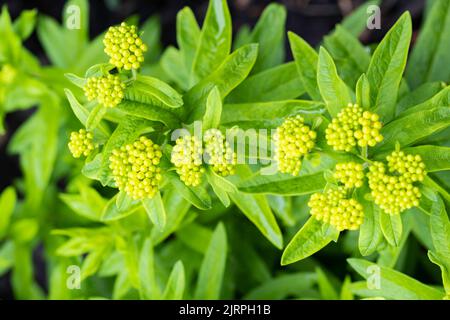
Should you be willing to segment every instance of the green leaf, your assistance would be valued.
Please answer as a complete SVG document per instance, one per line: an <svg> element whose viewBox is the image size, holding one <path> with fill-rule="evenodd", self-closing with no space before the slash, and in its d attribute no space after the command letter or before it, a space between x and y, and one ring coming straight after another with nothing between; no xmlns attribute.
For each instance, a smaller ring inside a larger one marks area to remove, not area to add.
<svg viewBox="0 0 450 320"><path fill-rule="evenodd" d="M299 97L305 92L297 72L295 62L288 62L250 76L246 79L235 89L227 96L226 103L262 102L284 100L294 99Z"/></svg>
<svg viewBox="0 0 450 320"><path fill-rule="evenodd" d="M399 115L400 117L412 114L421 111L425 111L433 109L437 107L450 105L450 86L446 86L436 94L424 101L417 104L416 103L405 110Z"/></svg>
<svg viewBox="0 0 450 320"><path fill-rule="evenodd" d="M287 265L306 258L310 256L323 248L332 241L336 241L340 233L332 226L317 220L313 217L310 217L300 230L296 233L284 250L281 260L281 265Z"/></svg>
<svg viewBox="0 0 450 320"><path fill-rule="evenodd" d="M194 187L187 186L179 179L178 175L174 172L166 172L165 176L184 198L196 207L202 210L207 210L211 208L212 204L210 197L204 188L200 186Z"/></svg>
<svg viewBox="0 0 450 320"><path fill-rule="evenodd" d="M255 175L249 179L245 180L237 186L240 191L248 193L255 193L270 194L290 196L295 195L303 195L312 193L323 190L327 182L322 171L316 174L293 177L292 175L279 173L272 175Z"/></svg>
<svg viewBox="0 0 450 320"><path fill-rule="evenodd" d="M288 32L288 36L293 56L297 67L297 71L300 77L300 79L306 91L311 98L318 101L322 99L317 84L317 74L318 56L316 52L307 42L297 35L291 32Z"/></svg>
<svg viewBox="0 0 450 320"><path fill-rule="evenodd" d="M450 3L446 0L436 0L431 10L427 16L418 37L411 55L406 73L407 80L413 89L424 83L432 81L443 81L448 82L450 79L450 68L447 64L441 62L450 60L450 45L447 40L450 36Z"/></svg>
<svg viewBox="0 0 450 320"><path fill-rule="evenodd" d="M400 214L390 214L383 212L385 211L380 210L379 215L379 221L381 228L381 230L385 238L390 245L397 247L399 247L402 234L403 227L402 226L402 220Z"/></svg>
<svg viewBox="0 0 450 320"><path fill-rule="evenodd" d="M367 77L370 83L371 105L372 110L379 114L384 122L391 121L395 114L395 106L402 76L406 63L412 30L410 13L406 12L399 19L386 35L378 46L373 55L367 73Z"/></svg>
<svg viewBox="0 0 450 320"><path fill-rule="evenodd" d="M191 84L195 84L200 80L210 75L227 57L231 49L232 29L231 18L226 0L210 0L208 8L201 32L192 68L193 72L191 75Z"/></svg>
<svg viewBox="0 0 450 320"><path fill-rule="evenodd" d="M322 299L327 300L338 300L338 294L333 286L327 276L322 270L321 268L317 267L316 270L317 277L317 281L319 289Z"/></svg>
<svg viewBox="0 0 450 320"><path fill-rule="evenodd" d="M226 58L221 65L216 68L209 76L203 79L187 92L184 98L185 103L187 107L188 114L191 121L201 119L204 113L207 96L213 87L217 86L222 99L223 99L240 83L246 78L253 66L256 60L258 50L258 46L255 44L251 44L239 48Z"/></svg>
<svg viewBox="0 0 450 320"><path fill-rule="evenodd" d="M188 6L178 12L177 17L176 25L177 31L177 42L181 53L184 59L184 66L186 70L191 70L193 62L195 57L196 51L201 34L201 32L196 20L193 12ZM189 83L186 84L189 86Z"/></svg>
<svg viewBox="0 0 450 320"><path fill-rule="evenodd" d="M408 113L412 107L415 107L424 103L428 101L437 95L445 88L445 84L441 82L430 82L422 85L418 87L401 98L397 104L396 113L404 115ZM428 103L427 106L431 106ZM438 103L441 104L446 104L444 103Z"/></svg>
<svg viewBox="0 0 450 320"><path fill-rule="evenodd" d="M354 36L357 37L366 29L367 25L368 14L367 9L371 6L380 4L380 0L375 0L371 1L367 1L363 3L352 12L349 16L345 17L341 24L343 28L344 28Z"/></svg>
<svg viewBox="0 0 450 320"><path fill-rule="evenodd" d="M70 65L74 56L75 58L74 52L70 53L71 47L67 45L66 33L63 28L60 27L55 19L48 17L44 16L40 16L38 22L37 34L39 38L40 42L44 48L46 53L50 60L55 66L59 67L64 68Z"/></svg>
<svg viewBox="0 0 450 320"><path fill-rule="evenodd" d="M160 122L170 128L175 129L180 127L180 120L171 112L160 107L138 102L126 100L124 100L114 109L121 112L125 116L130 116L147 120Z"/></svg>
<svg viewBox="0 0 450 320"><path fill-rule="evenodd" d="M446 128L450 125L450 108L446 107L439 107L429 110L416 112L393 121L381 129L384 140L375 147L373 148L376 152L394 149L396 143L399 143L401 147L405 147L411 145L432 134Z"/></svg>
<svg viewBox="0 0 450 320"><path fill-rule="evenodd" d="M317 277L315 273L309 272L296 272L298 273L283 274L263 283L259 286L253 289L243 297L246 300L277 300L286 299L295 296L293 297L303 298L302 293L312 288L316 282Z"/></svg>
<svg viewBox="0 0 450 320"><path fill-rule="evenodd" d="M132 86L136 91L132 94L134 94L136 101L154 105L154 106L158 106L163 105L172 108L177 108L183 105L183 101L181 95L174 89L166 83L156 78L142 75L138 75L136 81L134 81ZM143 95L143 97L139 97L139 93ZM128 99L127 95L125 95L125 99ZM131 99L131 93L130 96Z"/></svg>
<svg viewBox="0 0 450 320"><path fill-rule="evenodd" d="M181 51L169 45L164 52L160 60L160 64L162 68L169 78L181 89L185 91L189 89L188 72L184 63Z"/></svg>
<svg viewBox="0 0 450 320"><path fill-rule="evenodd" d="M242 212L260 231L272 244L281 249L283 240L282 235L276 220L265 197L261 195L250 195L237 191L229 193L230 198L238 207ZM242 180L248 178L251 174L251 170L246 166L237 166L237 174L228 178L234 185L241 184Z"/></svg>
<svg viewBox="0 0 450 320"><path fill-rule="evenodd" d="M206 174L208 181L210 184L214 192L219 199L226 208L230 205L230 200L228 194L228 192L232 192L236 191L236 188L227 180L218 175L209 167L207 170Z"/></svg>
<svg viewBox="0 0 450 320"><path fill-rule="evenodd" d="M371 297L383 297L387 299L404 300L417 300L421 299L428 300L439 300L443 298L443 293L412 278L399 272L389 268L379 266L366 260L352 258L347 260L348 262L361 276L369 281L374 277L379 275L380 285L379 289L373 288L367 288L367 283L361 291L355 291L356 294ZM375 274L374 270L379 270Z"/></svg>
<svg viewBox="0 0 450 320"><path fill-rule="evenodd" d="M90 115L90 111L86 107L79 103L73 94L69 89L65 89L64 91L71 107L73 112L80 122L85 126L87 125L87 122ZM106 139L110 134L108 127L104 124L100 122L97 129L93 133L100 138Z"/></svg>
<svg viewBox="0 0 450 320"><path fill-rule="evenodd" d="M86 185L82 185L79 189L80 189L80 194L60 194L60 199L76 213L91 220L95 221L99 221L101 216L102 210L106 205L106 201L100 196L96 190Z"/></svg>
<svg viewBox="0 0 450 320"><path fill-rule="evenodd" d="M262 13L251 34L250 41L248 42L259 43L259 53L257 59L251 73L255 74L275 66L283 62L284 58L284 36L285 32L286 10L284 6L272 3L268 5Z"/></svg>
<svg viewBox="0 0 450 320"><path fill-rule="evenodd" d="M0 206L1 210L0 215L0 239L4 238L7 232L8 228L10 224L12 214L14 210L16 203L17 197L14 187L8 187L0 194Z"/></svg>
<svg viewBox="0 0 450 320"><path fill-rule="evenodd" d="M205 113L203 117L203 121L202 126L204 131L213 128L217 128L219 127L222 110L222 103L220 93L216 87L214 87L209 94L206 103L206 109Z"/></svg>
<svg viewBox="0 0 450 320"><path fill-rule="evenodd" d="M92 110L89 114L89 116L86 121L86 130L91 131L97 128L107 111L107 107L104 106L100 104L97 104Z"/></svg>
<svg viewBox="0 0 450 320"><path fill-rule="evenodd" d="M286 100L284 101L262 102L251 103L225 104L222 111L221 124L230 127L236 125L243 128L260 128L277 127L287 117L298 114L312 119L316 116L325 113L325 106L320 102L301 100Z"/></svg>
<svg viewBox="0 0 450 320"><path fill-rule="evenodd" d="M441 268L443 281L446 292L450 293L450 221L446 211L444 203L440 197L436 195L436 200L433 204L431 209L430 224L430 229L434 250L428 253L430 260Z"/></svg>
<svg viewBox="0 0 450 320"><path fill-rule="evenodd" d="M372 202L365 199L363 193L358 197L358 201L364 206L364 218L363 223L360 228L360 232L359 236L358 245L360 253L364 256L367 256L371 254L376 251L383 239L383 234L379 223L380 219L381 209Z"/></svg>
<svg viewBox="0 0 450 320"><path fill-rule="evenodd" d="M185 275L184 268L183 264L181 260L178 260L175 264L170 275L164 292L162 296L162 300L182 300L185 287Z"/></svg>
<svg viewBox="0 0 450 320"><path fill-rule="evenodd" d="M319 53L317 76L317 81L321 95L326 104L328 111L332 117L336 117L342 108L345 108L348 104L352 102L351 96L349 90L346 85L337 73L336 67L333 60L327 51L321 46Z"/></svg>
<svg viewBox="0 0 450 320"><path fill-rule="evenodd" d="M167 213L167 217L165 226L164 230L161 231L154 227L151 231L151 238L154 245L157 245L169 236L179 228L191 205L188 201L184 199L180 193L173 187L166 187L164 191L163 200L164 207Z"/></svg>
<svg viewBox="0 0 450 320"><path fill-rule="evenodd" d="M159 192L152 198L148 198L142 201L143 206L145 209L151 221L159 230L163 230L165 226L166 222L166 212L162 200L160 193Z"/></svg>
<svg viewBox="0 0 450 320"><path fill-rule="evenodd" d="M22 11L19 17L15 20L14 25L14 29L15 33L19 35L19 37L23 40L27 39L30 36L34 29L36 22L37 14L37 10L33 9L34 10L26 10Z"/></svg>
<svg viewBox="0 0 450 320"><path fill-rule="evenodd" d="M146 239L142 247L139 260L139 280L140 284L139 289L141 299L159 299L161 293L156 281L155 269L154 254L153 247L150 239Z"/></svg>
<svg viewBox="0 0 450 320"><path fill-rule="evenodd" d="M227 239L225 229L223 225L219 224L216 228L207 249L200 269L194 296L195 299L212 300L220 298L220 293L224 273L227 254Z"/></svg>
<svg viewBox="0 0 450 320"><path fill-rule="evenodd" d="M368 81L367 76L363 73L357 82L356 87L356 100L357 104L361 106L363 109L368 110L370 109L370 85Z"/></svg>
<svg viewBox="0 0 450 320"><path fill-rule="evenodd" d="M354 87L360 75L366 72L370 62L370 54L357 38L344 28L338 25L335 30L331 35L324 38L324 46L329 52L335 62L339 74L345 82L352 88Z"/></svg>

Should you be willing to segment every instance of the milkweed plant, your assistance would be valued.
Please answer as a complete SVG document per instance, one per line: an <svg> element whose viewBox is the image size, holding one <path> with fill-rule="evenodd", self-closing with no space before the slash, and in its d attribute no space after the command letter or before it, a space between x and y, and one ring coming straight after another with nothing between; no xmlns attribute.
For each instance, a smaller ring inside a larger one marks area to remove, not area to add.
<svg viewBox="0 0 450 320"><path fill-rule="evenodd" d="M286 9L280 4L269 4L253 28L245 26L233 34L230 14L226 0L211 0L201 27L189 7L176 14L176 46L162 47L159 41L160 25L156 15L141 24L136 16L111 27L94 39L88 39L88 1L69 0L63 13L63 21L72 20L70 6L80 9L77 29L31 10L25 11L13 22L5 6L0 16L0 133L10 136L2 118L12 111L34 108L32 114L9 139L8 152L18 157L22 174L0 195L0 275L10 279L15 299L363 299L448 299L450 295L450 222L446 209L450 204L450 86L450 38L450 1L442 0L430 1L417 39L411 46L412 26L410 14L405 11L378 44L364 46L357 38L366 27L368 7L380 1L368 1L343 20L315 49L293 31L286 34L294 61L285 62ZM43 65L22 43L35 31L51 64ZM36 253L43 259L45 277L39 281L35 262Z"/></svg>

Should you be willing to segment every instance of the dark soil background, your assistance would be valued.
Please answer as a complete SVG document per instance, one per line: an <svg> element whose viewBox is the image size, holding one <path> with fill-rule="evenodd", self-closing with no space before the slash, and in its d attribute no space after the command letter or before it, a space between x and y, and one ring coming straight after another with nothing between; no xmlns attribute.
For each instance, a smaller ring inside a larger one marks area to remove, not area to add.
<svg viewBox="0 0 450 320"><path fill-rule="evenodd" d="M287 0L277 1L255 0L228 0L232 17L234 33L243 25L254 26L265 7L272 2L277 2L285 5L287 9L287 30L293 31L301 36L313 45L317 45L326 34L333 29L336 24L365 0ZM119 23L132 14L138 14L142 21L151 16L157 14L162 25L162 41L163 47L176 44L176 29L175 25L177 12L185 6L191 7L199 21L203 20L208 4L207 0L198 1L192 0L153 0L149 1L127 0L104 0L100 1L90 1L90 33L93 38L111 25ZM360 38L363 43L378 42L403 12L407 10L411 12L415 32L413 40L421 23L425 0L383 0L381 8L382 14L381 22L382 30L365 31ZM14 132L26 119L33 111L21 111L8 114L5 123L8 133L0 137L0 192L21 175L17 157L7 155L6 147L10 138ZM39 0L35 1L25 0L0 0L0 4L8 6L11 15L14 19L20 14L22 10L36 8L40 14L50 15L61 21L61 15L65 1L61 0ZM45 64L49 62L39 42L37 37L34 33L24 44ZM45 286L44 261L42 255L42 248L38 248L35 253L34 258L36 266L35 272L40 284ZM0 279L0 298L13 299L8 274ZM289 48L286 41L286 51L288 60L292 59Z"/></svg>

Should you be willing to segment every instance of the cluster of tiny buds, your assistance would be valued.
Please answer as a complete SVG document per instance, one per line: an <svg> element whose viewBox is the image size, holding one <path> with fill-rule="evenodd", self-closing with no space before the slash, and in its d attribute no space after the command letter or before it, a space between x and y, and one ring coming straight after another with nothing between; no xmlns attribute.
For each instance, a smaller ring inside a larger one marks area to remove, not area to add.
<svg viewBox="0 0 450 320"><path fill-rule="evenodd" d="M171 162L175 165L176 171L180 177L181 180L188 186L197 186L201 183L203 174L205 170L202 165L202 141L194 135L184 135L176 140L176 144L173 148L171 156Z"/></svg>
<svg viewBox="0 0 450 320"><path fill-rule="evenodd" d="M237 157L235 152L231 148L229 143L224 136L220 130L216 129L209 129L204 133L205 150L204 155L205 161L208 165L212 166L213 171L220 175L224 177L227 176L235 174L235 168L237 161Z"/></svg>
<svg viewBox="0 0 450 320"><path fill-rule="evenodd" d="M346 151L348 152L358 145L360 147L374 146L383 140L383 136L379 133L382 125L377 114L368 111L364 111L361 107L356 104L349 104L347 107L340 111L336 118L334 118L327 128L326 131L326 139L328 144L338 151Z"/></svg>
<svg viewBox="0 0 450 320"><path fill-rule="evenodd" d="M99 103L106 107L114 107L120 103L124 97L124 93L125 85L120 79L118 75L107 74L107 76L95 77L88 78L86 83L83 89L86 96L89 101L97 99Z"/></svg>
<svg viewBox="0 0 450 320"><path fill-rule="evenodd" d="M363 206L356 200L352 198L347 199L345 190L341 188L329 189L323 193L316 193L312 195L307 205L311 208L310 214L316 219L332 225L339 231L346 230L355 230L359 228L363 221L364 217L364 213Z"/></svg>
<svg viewBox="0 0 450 320"><path fill-rule="evenodd" d="M289 173L295 176L298 175L301 168L302 157L306 155L313 149L317 135L309 126L304 123L304 119L299 115L295 116L289 117L278 127L274 136L275 148L275 156L279 171L283 173Z"/></svg>
<svg viewBox="0 0 450 320"><path fill-rule="evenodd" d="M143 136L134 142L123 146L118 149L113 150L110 160L110 168L116 184L119 189L135 200L147 198L151 198L159 191L159 184L162 178L159 165L162 154L160 147L151 140Z"/></svg>
<svg viewBox="0 0 450 320"><path fill-rule="evenodd" d="M78 158L82 156L88 156L95 148L93 141L93 137L92 133L88 132L84 129L81 129L77 132L72 132L70 136L70 141L68 144L69 149L72 154L74 158Z"/></svg>
<svg viewBox="0 0 450 320"><path fill-rule="evenodd" d="M413 185L411 180L403 175L388 175L386 171L386 166L380 162L375 162L370 166L368 175L369 185L375 203L386 212L390 214L399 214L403 211L412 207L419 205L419 200L421 195L419 188Z"/></svg>
<svg viewBox="0 0 450 320"><path fill-rule="evenodd" d="M390 172L396 172L403 176L409 182L423 181L426 175L425 168L425 164L422 160L421 155L416 155L406 154L402 151L394 151L391 155L387 156L388 166Z"/></svg>
<svg viewBox="0 0 450 320"><path fill-rule="evenodd" d="M358 188L362 186L364 181L364 169L362 164L354 162L348 162L344 163L338 163L335 168L334 178L343 184L345 188L349 189L354 188Z"/></svg>
<svg viewBox="0 0 450 320"><path fill-rule="evenodd" d="M147 50L147 46L143 43L142 39L138 36L136 26L128 26L124 21L120 26L110 27L105 36L103 42L105 46L104 52L110 57L110 63L120 69L122 68L126 70L137 69L139 68L144 60L144 54Z"/></svg>

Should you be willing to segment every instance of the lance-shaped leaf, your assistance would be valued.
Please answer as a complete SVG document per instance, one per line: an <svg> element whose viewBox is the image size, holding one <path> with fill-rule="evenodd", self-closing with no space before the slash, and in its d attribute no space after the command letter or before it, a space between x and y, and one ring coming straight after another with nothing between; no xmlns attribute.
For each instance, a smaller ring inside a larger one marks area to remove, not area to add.
<svg viewBox="0 0 450 320"><path fill-rule="evenodd" d="M380 266L368 261L360 259L347 259L348 263L364 278L368 281L360 284L361 286L354 287L353 292L364 297L383 297L387 299L406 300L418 300L422 299L427 300L441 300L444 294L440 291L430 286L424 284L410 277L392 269Z"/></svg>
<svg viewBox="0 0 450 320"><path fill-rule="evenodd" d="M247 77L256 60L258 49L258 45L254 44L250 44L239 48L226 58L220 66L212 73L207 77L203 79L188 91L184 97L184 100L187 108L189 119L193 121L202 117L204 113L207 96L214 86L218 87L222 100L239 84Z"/></svg>
<svg viewBox="0 0 450 320"><path fill-rule="evenodd" d="M261 195L252 195L243 193L236 190L228 193L231 199L243 213L260 231L272 244L281 249L283 242L282 235L276 220L265 196ZM250 176L251 172L249 168L245 166L237 166L237 175L231 176L227 179L236 185L237 185L244 179Z"/></svg>
<svg viewBox="0 0 450 320"><path fill-rule="evenodd" d="M263 102L231 104L225 104L222 113L221 124L227 126L232 126L236 125L247 128L272 128L277 126L287 117L298 114L302 115L305 118L315 119L317 115L323 114L325 111L325 107L323 103L319 102L303 100L287 100L283 101Z"/></svg>
<svg viewBox="0 0 450 320"><path fill-rule="evenodd" d="M293 177L292 175L279 173L272 175L264 175L258 174L248 179L241 182L238 187L242 192L251 193L272 194L289 196L310 194L322 190L325 186L327 182L322 171L316 174Z"/></svg>
<svg viewBox="0 0 450 320"><path fill-rule="evenodd" d="M354 87L361 74L366 72L370 62L370 54L359 41L359 40L344 28L338 25L332 35L324 37L324 46L329 52L335 62L339 74L345 82L352 88Z"/></svg>
<svg viewBox="0 0 450 320"><path fill-rule="evenodd" d="M227 254L227 238L225 229L223 225L219 224L216 228L213 234L204 257L199 273L197 284L194 296L197 299L210 300L219 298L224 273Z"/></svg>
<svg viewBox="0 0 450 320"><path fill-rule="evenodd" d="M450 80L450 68L449 64L441 62L450 60L450 43L447 41L450 36L450 2L446 0L436 0L431 10L427 16L411 55L406 73L407 80L413 89L426 82L435 81L444 81L446 82Z"/></svg>
<svg viewBox="0 0 450 320"><path fill-rule="evenodd" d="M406 63L408 51L410 43L412 30L410 13L404 13L387 34L378 46L373 55L367 73L367 77L369 81L371 90L371 108L380 115L383 121L389 121L395 116L395 107L400 83Z"/></svg>
<svg viewBox="0 0 450 320"><path fill-rule="evenodd" d="M310 97L314 100L321 100L321 96L317 84L317 72L318 56L316 52L307 42L297 35L291 32L288 32L288 36L293 56L297 67L297 71L299 75L302 82L303 86Z"/></svg>
<svg viewBox="0 0 450 320"><path fill-rule="evenodd" d="M358 243L359 250L362 255L365 256L369 255L376 251L379 245L383 239L383 234L379 223L380 209L371 201L365 200L363 191L358 194L358 200L364 207L364 218L363 223L360 228L359 238Z"/></svg>
<svg viewBox="0 0 450 320"><path fill-rule="evenodd" d="M281 265L285 265L293 263L306 258L310 256L323 248L332 241L337 241L339 233L335 228L328 224L324 224L323 222L319 221L313 217L310 217L307 221L291 240L284 250L281 260Z"/></svg>
<svg viewBox="0 0 450 320"><path fill-rule="evenodd" d="M284 58L284 41L285 31L286 11L285 7L279 4L272 3L267 6L261 15L251 34L249 41L254 43L258 43L260 47L258 57L252 70L252 74L256 74L262 71L275 66L283 62Z"/></svg>
<svg viewBox="0 0 450 320"><path fill-rule="evenodd" d="M181 53L184 59L183 67L188 71L192 70L192 66L195 56L198 44L201 34L201 32L197 22L194 14L188 6L178 12L177 17L177 21L176 25L177 31L177 42Z"/></svg>
<svg viewBox="0 0 450 320"><path fill-rule="evenodd" d="M185 275L184 266L181 260L178 260L175 264L167 282L165 290L162 296L162 300L182 300L185 287Z"/></svg>
<svg viewBox="0 0 450 320"><path fill-rule="evenodd" d="M300 97L305 91L298 75L295 62L289 62L258 73L247 78L235 89L227 96L226 103L233 103L262 102L269 101L274 101L294 99Z"/></svg>
<svg viewBox="0 0 450 320"><path fill-rule="evenodd" d="M383 235L389 244L395 247L399 247L403 229L401 215L399 214L390 214L383 212L385 211L380 211L379 217L379 221Z"/></svg>
<svg viewBox="0 0 450 320"><path fill-rule="evenodd" d="M436 200L433 204L431 209L430 224L431 235L434 248L434 250L429 252L429 256L431 261L440 266L442 273L443 282L447 293L450 293L450 222L445 207L444 203L440 197L436 194Z"/></svg>
<svg viewBox="0 0 450 320"><path fill-rule="evenodd" d="M326 104L328 111L332 117L336 117L342 108L345 108L352 100L349 90L344 82L337 73L336 67L332 58L326 50L322 46L320 49L318 62L317 79L318 84L321 95Z"/></svg>
<svg viewBox="0 0 450 320"><path fill-rule="evenodd" d="M159 192L152 198L148 198L142 201L143 206L145 209L151 221L159 230L163 230L165 226L166 222L166 213L162 200L160 193Z"/></svg>
<svg viewBox="0 0 450 320"><path fill-rule="evenodd" d="M439 107L429 110L419 111L398 119L389 123L381 129L381 133L385 139L373 148L377 152L390 150L394 148L397 142L403 147L409 146L434 133L444 129L450 126L450 108L446 107Z"/></svg>
<svg viewBox="0 0 450 320"><path fill-rule="evenodd" d="M195 84L201 79L211 74L225 59L228 55L231 49L232 31L231 18L226 0L210 0L208 8L201 32L199 42L197 46L195 57L193 61L193 72L191 75L191 84Z"/></svg>
<svg viewBox="0 0 450 320"><path fill-rule="evenodd" d="M220 93L216 86L214 87L209 94L206 103L206 108L205 113L203 117L203 130L207 130L213 128L217 128L219 127L222 110L222 103Z"/></svg>

